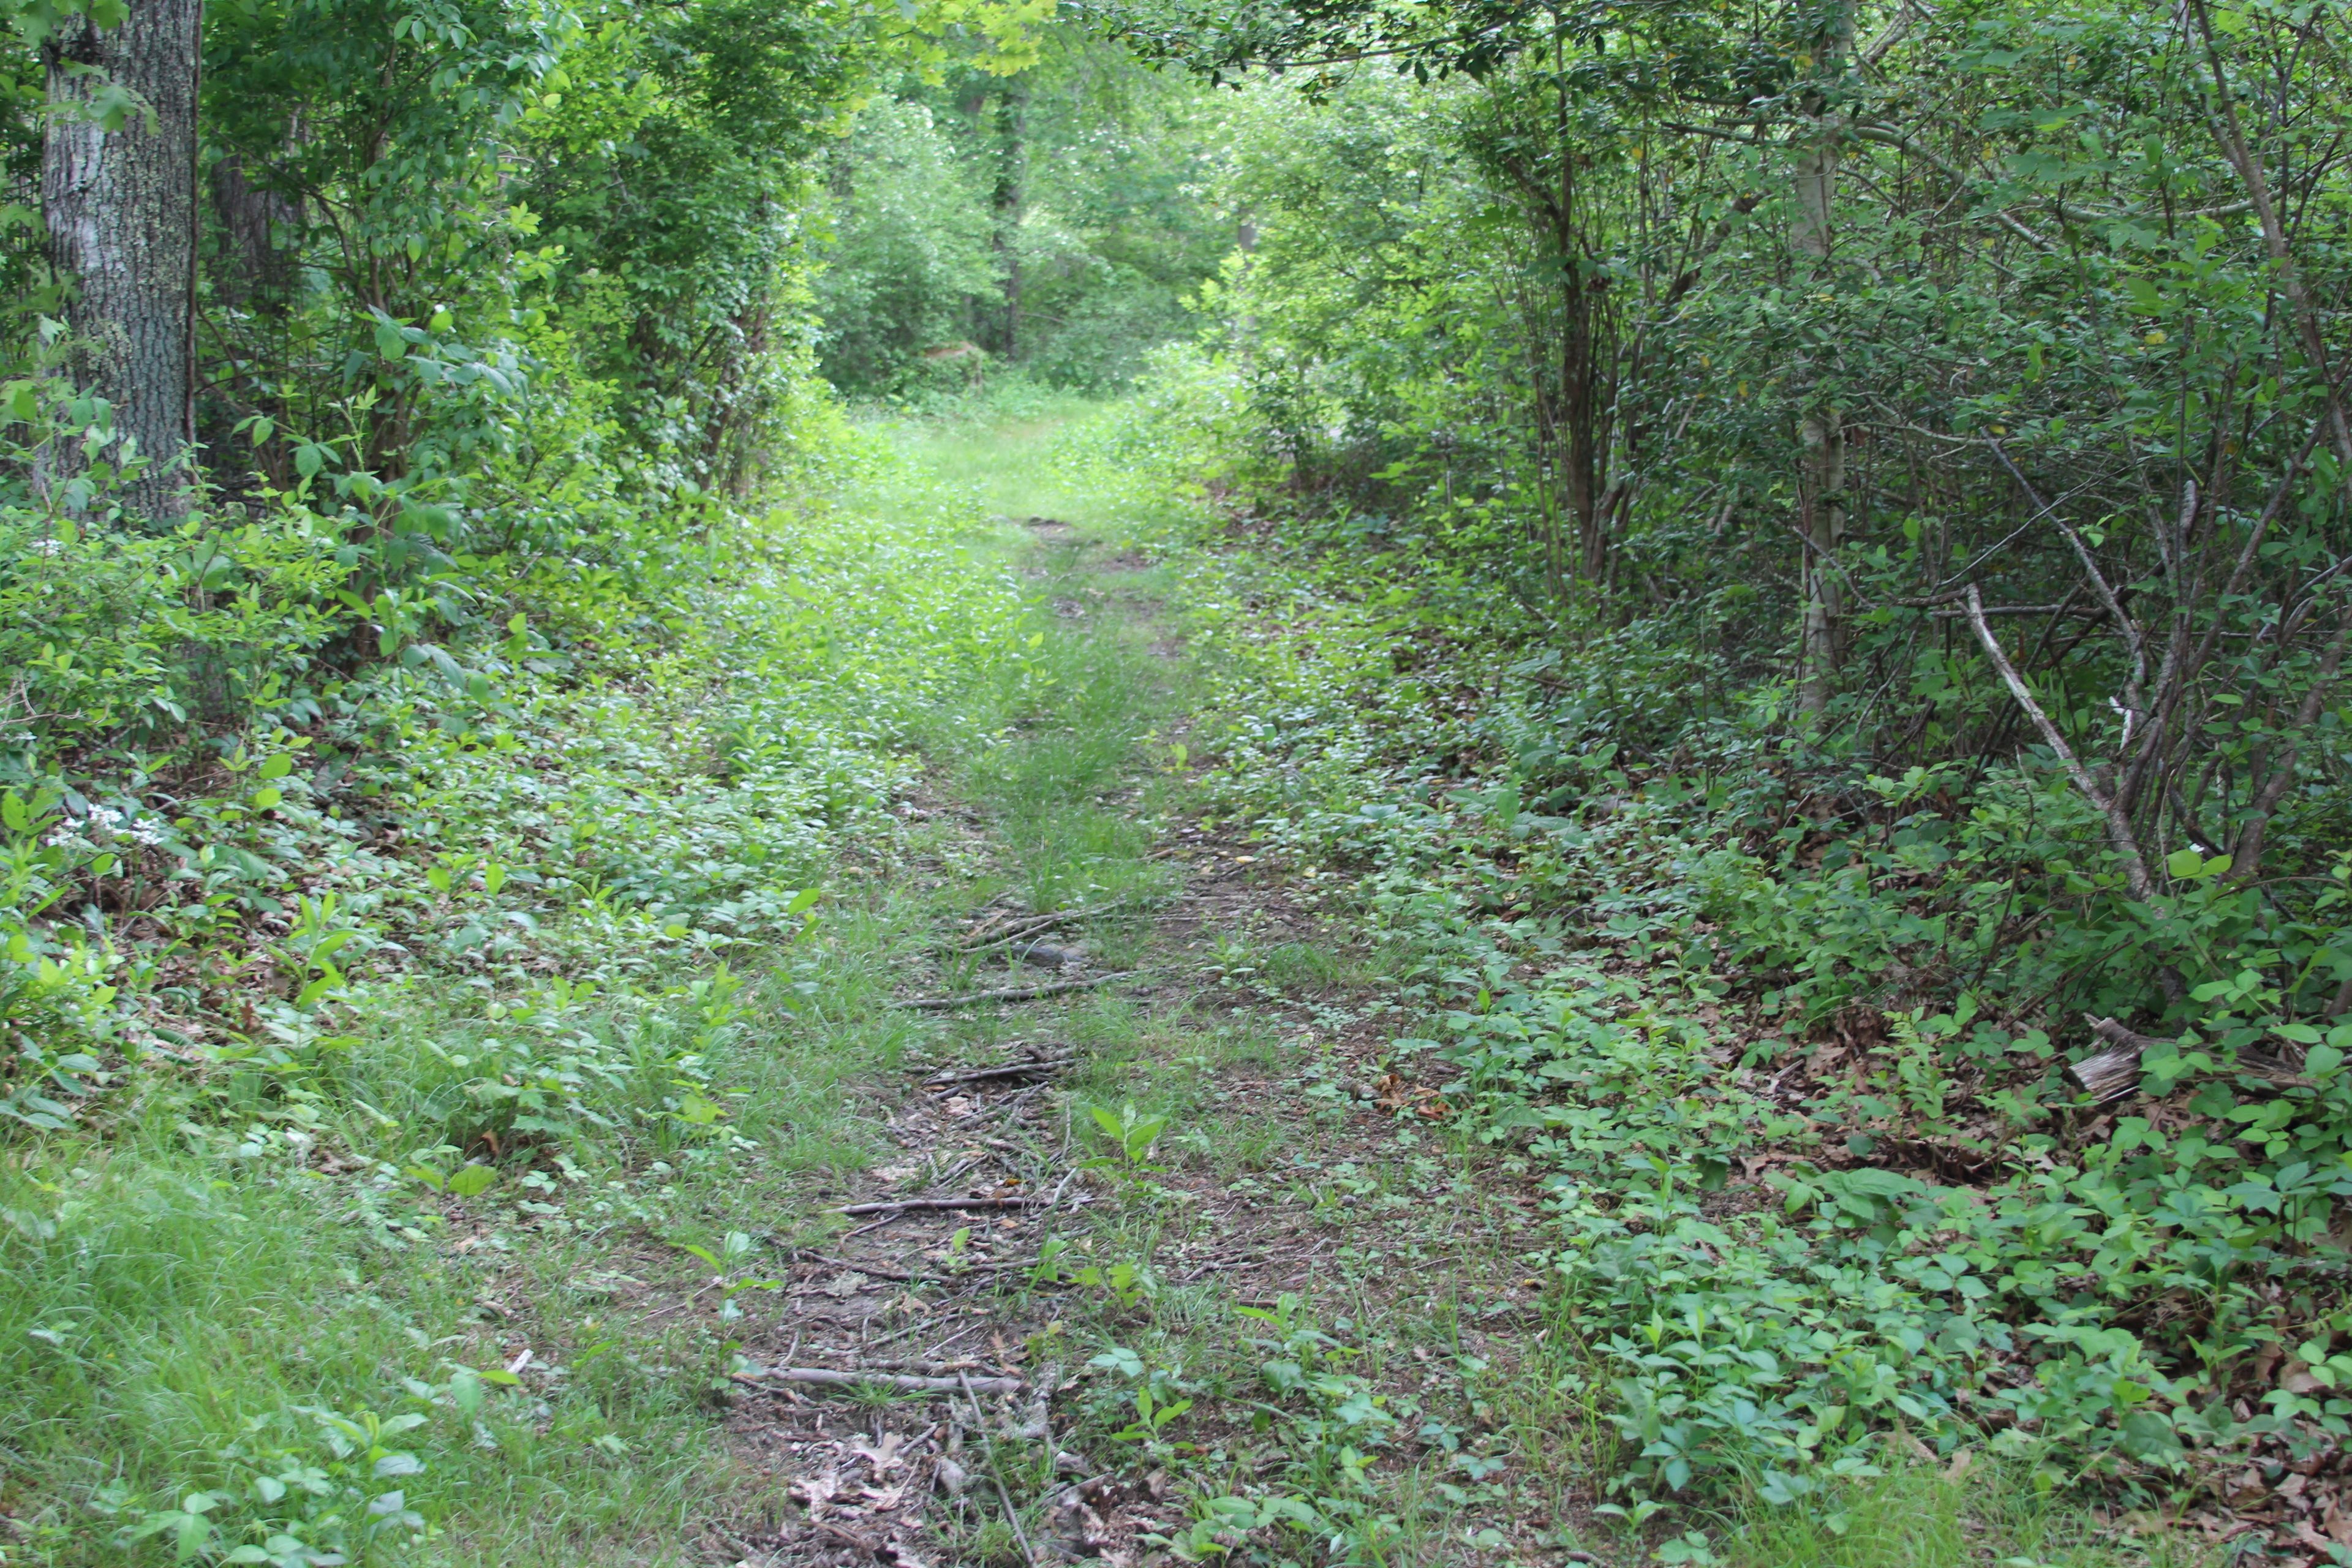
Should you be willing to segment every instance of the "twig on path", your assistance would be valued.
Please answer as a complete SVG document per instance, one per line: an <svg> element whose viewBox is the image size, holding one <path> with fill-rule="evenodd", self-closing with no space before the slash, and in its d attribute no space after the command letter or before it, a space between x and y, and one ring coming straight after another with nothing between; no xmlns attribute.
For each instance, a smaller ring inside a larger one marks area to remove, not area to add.
<svg viewBox="0 0 2352 1568"><path fill-rule="evenodd" d="M755 1367L730 1374L735 1380L756 1385L766 1384L786 1384L803 1386L837 1387L879 1386L911 1392L954 1393L961 1387L968 1394L975 1386L992 1393L1009 1394L1020 1392L1024 1385L1021 1378L986 1377L976 1382L961 1372L952 1378L866 1371L839 1371L821 1368Z"/></svg>
<svg viewBox="0 0 2352 1568"><path fill-rule="evenodd" d="M926 1080L926 1087L935 1088L1046 1074L1074 1065L1075 1058L1061 1058L1024 1061L990 1068L934 1077Z"/></svg>
<svg viewBox="0 0 2352 1568"><path fill-rule="evenodd" d="M825 1521L819 1520L811 1521L820 1531L842 1542L865 1552L880 1562L894 1564L906 1561L903 1553L893 1544L870 1539L859 1533Z"/></svg>
<svg viewBox="0 0 2352 1568"><path fill-rule="evenodd" d="M919 1198L853 1205L831 1211L846 1215L876 1215L924 1210L973 1210L1041 1207L1045 1201L1034 1197L994 1197L991 1198Z"/></svg>
<svg viewBox="0 0 2352 1568"><path fill-rule="evenodd" d="M986 940L948 944L943 951L961 954L976 953L1048 931L1057 926L1114 913L1143 901L1130 897L1088 910L1054 911L1017 920L1008 926L982 928L972 936L984 936Z"/></svg>
<svg viewBox="0 0 2352 1568"><path fill-rule="evenodd" d="M972 1409L991 1475L1007 1519L1022 1552L1024 1563L1034 1568L1037 1559L1024 1530L997 1462L994 1437L989 1429L985 1414L974 1392L974 1385L969 1377L960 1373L964 1393Z"/></svg>
<svg viewBox="0 0 2352 1568"><path fill-rule="evenodd" d="M1113 973L1087 979L1056 982L1036 985L971 993L960 995L918 999L896 1003L894 1006L908 1010L941 1010L990 1002L1030 1000L1059 993L1093 988L1137 976L1140 970Z"/></svg>
<svg viewBox="0 0 2352 1568"><path fill-rule="evenodd" d="M899 1282L939 1282L939 1276L904 1272L867 1263L859 1262L803 1249L794 1248L795 1258L848 1270L871 1277Z"/></svg>

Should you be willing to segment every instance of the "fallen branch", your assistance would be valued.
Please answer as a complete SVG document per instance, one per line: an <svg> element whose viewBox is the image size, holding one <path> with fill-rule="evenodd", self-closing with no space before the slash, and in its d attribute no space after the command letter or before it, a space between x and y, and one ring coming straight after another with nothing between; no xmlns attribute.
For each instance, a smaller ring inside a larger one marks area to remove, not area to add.
<svg viewBox="0 0 2352 1568"><path fill-rule="evenodd" d="M1074 1065L1074 1057L1025 1061L975 1070L938 1076L926 1080L926 1087L935 1088L1045 1074Z"/></svg>
<svg viewBox="0 0 2352 1568"><path fill-rule="evenodd" d="M858 1215L927 1210L975 1210L1024 1208L1044 1205L1048 1200L1033 1197L949 1198L922 1198L858 1204L830 1211L846 1215Z"/></svg>
<svg viewBox="0 0 2352 1568"><path fill-rule="evenodd" d="M790 1367L751 1368L730 1374L734 1380L754 1384L784 1384L803 1386L839 1387L879 1386L912 1392L951 1394L968 1388L996 1394L1016 1394L1025 1386L1019 1377L937 1377L889 1373Z"/></svg>
<svg viewBox="0 0 2352 1568"><path fill-rule="evenodd" d="M2117 855L2130 895L2143 902L2153 902L2157 893L2129 820L2116 798L2098 786L2011 662L1986 621L1985 610L1976 585L1967 587L1965 601L1971 625L2000 679L2066 771L2078 791L2102 815L2110 846Z"/></svg>
<svg viewBox="0 0 2352 1568"><path fill-rule="evenodd" d="M973 993L954 996L917 999L895 1004L899 1008L910 1010L938 1010L991 1002L1024 1001L1070 991L1094 988L1118 981L1134 977L1142 972L1133 971L1108 974L1089 979L1056 982L1036 985Z"/></svg>

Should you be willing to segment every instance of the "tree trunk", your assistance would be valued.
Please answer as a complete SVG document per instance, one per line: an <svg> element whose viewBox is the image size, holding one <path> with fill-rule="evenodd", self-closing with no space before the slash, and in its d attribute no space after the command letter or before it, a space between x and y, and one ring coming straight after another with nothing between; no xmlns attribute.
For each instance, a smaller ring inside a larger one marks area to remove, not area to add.
<svg viewBox="0 0 2352 1568"><path fill-rule="evenodd" d="M68 18L44 45L50 124L44 147L42 204L52 264L74 284L65 318L76 343L69 371L79 387L97 392L113 404L115 427L149 466L120 493L125 510L160 529L175 526L194 501L194 336L197 205L196 109L202 0L130 0L123 26L101 31L82 16ZM106 125L103 100L110 88L125 89L138 100L114 129ZM55 481L79 451L51 453L45 478Z"/></svg>
<svg viewBox="0 0 2352 1568"><path fill-rule="evenodd" d="M250 182L241 157L231 154L220 158L212 171L213 200L220 250L211 295L215 304L274 316L283 314L292 272L290 253L280 246L278 230L296 228L303 217L299 203Z"/></svg>
<svg viewBox="0 0 2352 1568"><path fill-rule="evenodd" d="M1000 90L996 113L997 177L993 196L995 220L993 243L1002 273L1003 303L1001 354L1008 363L1020 359L1022 340L1022 273L1019 248L1026 163L1025 113L1030 89L1025 80L1017 78L1007 80Z"/></svg>
<svg viewBox="0 0 2352 1568"><path fill-rule="evenodd" d="M1799 417L1801 525L1805 542L1801 675L1798 691L1799 714L1810 721L1822 714L1836 685L1841 655L1843 605L1833 560L1845 529L1843 419L1815 376L1801 394L1805 400ZM1809 123L1794 163L1791 242L1798 289L1809 293L1824 285L1832 249L1835 190L1844 120L1841 107L1818 91L1808 95ZM1843 76L1853 47L1853 16L1850 0L1835 0L1815 43L1818 79L1832 84Z"/></svg>

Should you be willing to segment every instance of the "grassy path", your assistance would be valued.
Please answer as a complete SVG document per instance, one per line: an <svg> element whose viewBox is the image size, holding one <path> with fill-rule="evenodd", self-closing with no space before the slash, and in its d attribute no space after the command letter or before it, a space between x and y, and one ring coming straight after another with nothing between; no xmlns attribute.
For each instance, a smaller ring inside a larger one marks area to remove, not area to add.
<svg viewBox="0 0 2352 1568"><path fill-rule="evenodd" d="M999 1206L812 1215L777 1242L795 1261L780 1297L746 1298L742 1355L760 1372L1021 1381L1018 1394L982 1396L867 1386L859 1397L764 1374L738 1379L736 1451L769 1495L721 1530L747 1561L1014 1562L1068 1551L1125 1563L1285 1533L1282 1498L1316 1496L1381 1561L1496 1561L1550 1544L1590 1432L1549 1397L1505 1411L1480 1401L1515 1330L1536 1331L1536 1283L1509 1252L1528 1201L1489 1192L1451 1151L1379 1106L1380 978L1328 920L1256 870L1244 837L1200 818L1186 779L1160 762L1186 721L1186 660L1163 612L1170 589L1084 497L1040 489L1022 429L935 436L917 457L971 486L1029 535L1023 569L1056 619L1036 654L1054 673L1047 699L1003 717L1013 742L974 758L941 758L931 793L911 805L919 874L893 892L886 967L896 994L930 997L1131 972L1134 978L1030 1002L896 1014L878 1094L882 1156L829 1195L842 1207L958 1199ZM1035 935L964 953L1035 910L1105 910L1057 927L1022 962ZM1405 1436L1429 1461L1365 1489L1364 1459ZM1542 1463L1497 1483L1511 1426L1542 1429Z"/></svg>
<svg viewBox="0 0 2352 1568"><path fill-rule="evenodd" d="M880 1156L826 1196L856 1215L810 1214L778 1242L794 1261L781 1294L749 1305L741 1352L758 1370L942 1380L939 1390L739 1378L730 1431L760 1505L738 1508L719 1533L738 1560L762 1563L1317 1563L1485 1565L1654 1562L1939 1565L2167 1562L2101 1546L2096 1525L1998 1468L1895 1464L1827 1511L1667 1521L1597 1495L1617 1437L1581 1328L1546 1286L1552 1251L1529 1169L1444 1121L1390 1044L1412 1030L1385 956L1315 883L1269 873L1245 832L1211 817L1179 764L1195 680L1179 634L1181 585L1129 549L1118 515L1040 479L1035 426L935 432L913 454L1023 530L1022 571L1055 618L1036 652L1053 679L1003 721L1009 743L972 756L937 756L915 879L898 888L883 978L900 999L1129 975L1029 1001L890 1014L888 1070L873 1081ZM1041 933L1022 920L1048 910L1088 911Z"/></svg>

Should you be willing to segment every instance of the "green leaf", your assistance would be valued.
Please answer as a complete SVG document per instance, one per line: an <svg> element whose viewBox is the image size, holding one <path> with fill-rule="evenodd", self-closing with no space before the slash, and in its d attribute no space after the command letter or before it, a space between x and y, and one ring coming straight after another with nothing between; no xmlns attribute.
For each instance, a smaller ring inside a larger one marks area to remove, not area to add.
<svg viewBox="0 0 2352 1568"><path fill-rule="evenodd" d="M471 1198L487 1190L496 1183L499 1173L491 1167L476 1163L464 1166L448 1178L446 1190L459 1198Z"/></svg>
<svg viewBox="0 0 2352 1568"><path fill-rule="evenodd" d="M2227 871L2232 862L2228 855L2207 857L2194 847L2184 847L2168 856L2165 863L2168 873L2176 879L2193 880L2208 879Z"/></svg>

